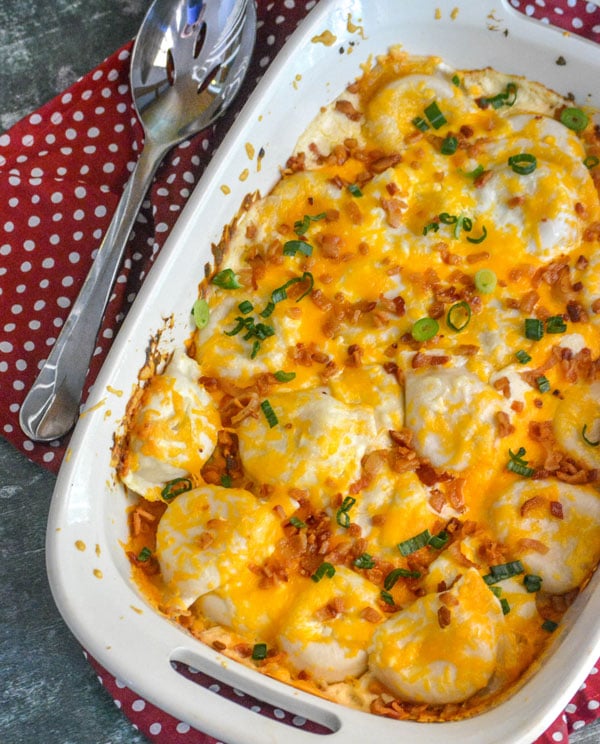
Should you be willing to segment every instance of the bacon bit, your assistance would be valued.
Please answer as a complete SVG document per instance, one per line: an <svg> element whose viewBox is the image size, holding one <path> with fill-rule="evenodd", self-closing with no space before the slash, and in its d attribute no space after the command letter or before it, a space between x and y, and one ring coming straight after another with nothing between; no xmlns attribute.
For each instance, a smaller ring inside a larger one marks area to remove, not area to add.
<svg viewBox="0 0 600 744"><path fill-rule="evenodd" d="M287 516L283 507L281 504L278 504L273 507L273 511L280 520L284 520Z"/></svg>
<svg viewBox="0 0 600 744"><path fill-rule="evenodd" d="M474 344L460 344L454 349L455 354L465 356L472 356L476 355L479 351L480 347Z"/></svg>
<svg viewBox="0 0 600 744"><path fill-rule="evenodd" d="M367 605L359 614L359 616L366 621L373 624L379 623L381 621L382 617L376 609Z"/></svg>
<svg viewBox="0 0 600 744"><path fill-rule="evenodd" d="M435 469L428 463L420 463L416 472L419 479L425 486L432 486L436 483L446 478L443 476L439 475Z"/></svg>
<svg viewBox="0 0 600 744"><path fill-rule="evenodd" d="M546 497L538 496L534 496L523 503L520 508L520 513L522 517L526 516L530 512L541 507L545 507L547 503Z"/></svg>
<svg viewBox="0 0 600 744"><path fill-rule="evenodd" d="M474 264L486 260L488 260L490 256L489 252L485 251L481 251L477 253L468 254L466 257L467 263Z"/></svg>
<svg viewBox="0 0 600 744"><path fill-rule="evenodd" d="M448 482L445 489L446 496L451 507L459 513L463 513L467 509L464 500L463 488L465 480L461 478L457 478Z"/></svg>
<svg viewBox="0 0 600 744"><path fill-rule="evenodd" d="M451 624L451 619L452 617L450 609L446 606L442 605L438 610L437 614L439 627L443 629L447 627Z"/></svg>
<svg viewBox="0 0 600 744"><path fill-rule="evenodd" d="M589 262L587 258L583 255L580 255L577 260L575 264L575 267L579 270L583 270L588 267Z"/></svg>
<svg viewBox="0 0 600 744"><path fill-rule="evenodd" d="M498 434L499 438L504 438L515 432L515 428L511 423L509 417L507 413L503 411L498 411L495 416L496 420Z"/></svg>
<svg viewBox="0 0 600 744"><path fill-rule="evenodd" d="M511 404L511 408L514 412L519 413L521 413L524 409L524 403L521 401L513 401Z"/></svg>
<svg viewBox="0 0 600 744"><path fill-rule="evenodd" d="M600 222L596 221L591 223L586 229L583 234L583 239L589 242L598 240L600 237Z"/></svg>
<svg viewBox="0 0 600 744"><path fill-rule="evenodd" d="M562 503L558 501L550 501L550 511L551 515L560 520L564 519L564 515Z"/></svg>
<svg viewBox="0 0 600 744"><path fill-rule="evenodd" d="M352 121L358 121L362 118L362 114L358 111L350 101L346 100L337 100L335 106L335 110L339 112L345 116Z"/></svg>
<svg viewBox="0 0 600 744"><path fill-rule="evenodd" d="M361 224L363 220L363 215L361 210L359 206L355 200L351 200L346 204L345 209L352 224L357 225ZM360 245L359 248L360 251Z"/></svg>
<svg viewBox="0 0 600 744"><path fill-rule="evenodd" d="M244 643L240 643L233 646L233 650L239 657L244 658L249 658L252 654L252 647L248 644Z"/></svg>
<svg viewBox="0 0 600 744"><path fill-rule="evenodd" d="M523 296L519 302L519 309L524 313L531 313L534 309L540 298L538 293L534 290L531 290L523 295Z"/></svg>
<svg viewBox="0 0 600 744"><path fill-rule="evenodd" d="M441 513L443 509L447 502L445 494L439 489L435 488L436 489L432 489L428 502L432 509L438 513Z"/></svg>
<svg viewBox="0 0 600 744"><path fill-rule="evenodd" d="M292 172L292 173L304 171L306 166L306 156L304 152L301 152L296 155L292 156L287 160L286 165L286 169Z"/></svg>
<svg viewBox="0 0 600 744"><path fill-rule="evenodd" d="M322 255L326 258L335 260L339 259L341 250L344 246L344 240L338 235L325 233L321 233L316 236L316 241L320 248Z"/></svg>
<svg viewBox="0 0 600 744"><path fill-rule="evenodd" d="M407 206L406 202L394 197L388 199L382 197L380 201L381 206L385 213L388 225L393 228L401 227L403 214Z"/></svg>
<svg viewBox="0 0 600 744"><path fill-rule="evenodd" d="M576 202L574 206L575 212L577 216L583 219L587 219L588 213L588 212L585 206L580 202Z"/></svg>
<svg viewBox="0 0 600 744"><path fill-rule="evenodd" d="M450 359L447 355L431 355L420 352L418 352L412 357L411 365L414 369L427 367L440 366L448 363Z"/></svg>
<svg viewBox="0 0 600 744"><path fill-rule="evenodd" d="M493 386L496 390L502 393L505 398L510 398L511 389L510 388L510 382L507 376L502 376L494 381Z"/></svg>
<svg viewBox="0 0 600 744"><path fill-rule="evenodd" d="M509 199L507 202L508 207L512 209L521 206L525 203L525 197L521 195L515 196Z"/></svg>
<svg viewBox="0 0 600 744"><path fill-rule="evenodd" d="M208 531L204 531L198 535L194 541L199 548L203 550L214 542L215 536L214 534Z"/></svg>
<svg viewBox="0 0 600 744"><path fill-rule="evenodd" d="M215 641L212 641L211 646L217 651L224 651L227 647L227 645L221 641L217 640L213 640Z"/></svg>
<svg viewBox="0 0 600 744"><path fill-rule="evenodd" d="M473 182L475 187L480 188L487 184L493 176L493 171L489 170L485 170L475 178Z"/></svg>
<svg viewBox="0 0 600 744"><path fill-rule="evenodd" d="M439 599L441 603L448 607L455 607L459 605L459 601L457 597L453 594L447 591L443 591L443 592L439 594Z"/></svg>
<svg viewBox="0 0 600 744"><path fill-rule="evenodd" d="M572 300L567 303L567 314L571 322L578 322L582 321L585 322L588 320L588 316L583 307L580 303Z"/></svg>
<svg viewBox="0 0 600 744"><path fill-rule="evenodd" d="M394 153L376 159L369 164L369 168L372 173L378 174L382 173L389 168L395 166L402 161L402 156L398 153Z"/></svg>
<svg viewBox="0 0 600 744"><path fill-rule="evenodd" d="M329 602L314 613L314 617L321 622L325 622L329 620L333 620L345 611L344 601L342 597L335 597Z"/></svg>
<svg viewBox="0 0 600 744"><path fill-rule="evenodd" d="M350 367L361 367L363 358L364 352L361 347L357 344L353 344L348 347L347 354L348 352L348 358L345 364Z"/></svg>
<svg viewBox="0 0 600 744"><path fill-rule="evenodd" d="M521 549L526 550L530 550L542 554L546 554L550 549L542 542L532 538L521 538L519 541L519 545Z"/></svg>

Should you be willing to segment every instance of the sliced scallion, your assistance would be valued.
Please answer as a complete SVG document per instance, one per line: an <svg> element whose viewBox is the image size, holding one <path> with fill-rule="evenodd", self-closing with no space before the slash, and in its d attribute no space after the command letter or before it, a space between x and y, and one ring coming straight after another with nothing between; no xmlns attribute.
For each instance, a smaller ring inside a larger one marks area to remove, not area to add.
<svg viewBox="0 0 600 744"><path fill-rule="evenodd" d="M161 492L161 497L166 501L170 501L179 495L192 489L193 484L190 478L184 477L180 477L167 482Z"/></svg>
<svg viewBox="0 0 600 744"><path fill-rule="evenodd" d="M438 333L439 327L437 320L429 317L424 317L415 322L411 330L411 334L414 340L420 342L426 341L432 339Z"/></svg>
<svg viewBox="0 0 600 744"><path fill-rule="evenodd" d="M567 326L564 319L560 314L556 316L552 316L546 319L546 325L545 329L547 333L554 334L563 333L567 331Z"/></svg>
<svg viewBox="0 0 600 744"><path fill-rule="evenodd" d="M543 393L550 391L551 387L550 383L546 376L543 375L536 378L536 382L539 391Z"/></svg>
<svg viewBox="0 0 600 744"><path fill-rule="evenodd" d="M451 155L455 153L458 147L458 139L453 136L449 135L441 142L441 153L445 155Z"/></svg>
<svg viewBox="0 0 600 744"><path fill-rule="evenodd" d="M527 352L523 350L520 350L515 353L515 356L517 360L520 364L525 364L529 362L532 358Z"/></svg>
<svg viewBox="0 0 600 744"><path fill-rule="evenodd" d="M214 284L224 289L236 289L241 287L241 286L235 273L231 268L225 268L214 276L211 281Z"/></svg>
<svg viewBox="0 0 600 744"><path fill-rule="evenodd" d="M289 382L296 378L296 372L286 372L282 370L274 372L274 376L278 382Z"/></svg>
<svg viewBox="0 0 600 744"><path fill-rule="evenodd" d="M375 561L371 555L367 553L361 553L353 562L354 566L360 569L371 569L376 565Z"/></svg>
<svg viewBox="0 0 600 744"><path fill-rule="evenodd" d="M270 428L272 428L278 424L278 420L277 416L268 400L265 400L261 402L260 406Z"/></svg>
<svg viewBox="0 0 600 744"><path fill-rule="evenodd" d="M198 329L202 329L208 324L210 313L208 304L206 300L202 298L198 298L194 303L192 310L192 314L195 324Z"/></svg>
<svg viewBox="0 0 600 744"><path fill-rule="evenodd" d="M497 277L494 271L490 269L484 268L477 271L474 277L475 288L480 292L484 294L488 294L493 292L497 285Z"/></svg>
<svg viewBox="0 0 600 744"><path fill-rule="evenodd" d="M336 520L338 525L344 528L348 528L351 522L350 518L349 511L356 502L356 498L348 496L344 498L344 499L336 514Z"/></svg>
<svg viewBox="0 0 600 744"><path fill-rule="evenodd" d="M543 336L544 332L544 328L542 320L535 318L525 318L524 325L525 337L531 340L539 341Z"/></svg>
<svg viewBox="0 0 600 744"><path fill-rule="evenodd" d="M311 578L316 584L320 581L325 577L332 578L335 574L335 567L331 563L327 562L320 563L320 565L311 576Z"/></svg>
<svg viewBox="0 0 600 744"><path fill-rule="evenodd" d="M527 153L519 153L519 154L508 157L508 164L514 172L520 175L528 175L534 172L537 166L537 159L533 154Z"/></svg>
<svg viewBox="0 0 600 744"><path fill-rule="evenodd" d="M405 557L428 545L432 536L428 529L427 529L422 532L412 537L397 544L397 546L401 554Z"/></svg>
<svg viewBox="0 0 600 744"><path fill-rule="evenodd" d="M257 661L266 659L267 655L267 643L257 643L253 646L252 655L252 659Z"/></svg>
<svg viewBox="0 0 600 744"><path fill-rule="evenodd" d="M535 593L540 591L542 583L542 579L539 575L526 574L523 579L523 583L528 593Z"/></svg>
<svg viewBox="0 0 600 744"><path fill-rule="evenodd" d="M584 424L582 430L582 437L585 443L590 446L595 447L599 446L600 444L600 439L596 440L590 440L587 436L587 424Z"/></svg>
<svg viewBox="0 0 600 744"><path fill-rule="evenodd" d="M459 332L465 329L469 324L471 317L471 308L468 302L464 301L461 301L454 304L449 308L446 319L447 325L454 331Z"/></svg>
<svg viewBox="0 0 600 744"><path fill-rule="evenodd" d="M524 568L520 560L515 560L503 564L499 564L490 566L490 573L482 577L488 586L524 573Z"/></svg>
<svg viewBox="0 0 600 744"><path fill-rule="evenodd" d="M304 241L300 240L290 240L285 243L283 247L283 255L290 256L295 256L298 252L308 257L312 255L313 247L308 243Z"/></svg>
<svg viewBox="0 0 600 744"><path fill-rule="evenodd" d="M426 107L425 106L424 112L427 119L431 125L435 129L439 129L448 122L442 113L436 101L434 101Z"/></svg>
<svg viewBox="0 0 600 744"><path fill-rule="evenodd" d="M583 131L587 126L589 122L589 118L581 109L574 107L568 107L563 109L560 115L560 119L561 123L570 129L577 132Z"/></svg>

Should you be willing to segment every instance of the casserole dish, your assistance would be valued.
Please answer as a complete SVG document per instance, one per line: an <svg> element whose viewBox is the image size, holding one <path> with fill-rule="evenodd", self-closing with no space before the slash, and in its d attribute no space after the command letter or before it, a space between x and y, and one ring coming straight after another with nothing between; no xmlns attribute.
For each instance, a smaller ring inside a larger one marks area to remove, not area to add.
<svg viewBox="0 0 600 744"><path fill-rule="evenodd" d="M189 297L193 297L209 256L209 246L233 217L246 192L269 191L295 141L323 103L331 98L358 74L360 62L398 42L414 53L436 53L458 68L486 66L528 76L586 101L585 72L593 67L593 47L538 28L503 6L502 15L487 3L468 3L456 7L449 4L399 10L386 3L369 10L360 3L321 4L291 41L279 64L274 68L252 98L191 201L118 340L73 439L73 453L60 476L50 518L48 550L50 578L58 604L80 641L110 670L138 692L175 715L228 741L303 740L312 735L279 727L276 722L261 722L260 735L252 733L254 716L179 678L168 662L180 660L260 698L330 727L333 740L353 741L374 735L385 741L401 733L418 742L431 740L431 726L380 720L328 704L237 667L154 614L133 589L121 544L126 539L125 496L111 482L110 450L115 429L124 412L124 403L145 357L148 340L173 317L160 339L161 352L181 344L189 332ZM494 740L529 741L545 727L571 695L597 656L597 636L593 634L594 601L591 589L576 602L562 633L541 670L510 701L474 720L444 725L447 740L476 741ZM262 153L260 170L249 156L249 144ZM290 140L276 140L284 124ZM204 245L198 246L198 226L202 226ZM564 686L556 691L558 669ZM557 68L558 55L569 61ZM180 301L168 289L176 286ZM576 666L564 661L577 658ZM278 103L285 97L286 110ZM92 471L96 485L89 482Z"/></svg>

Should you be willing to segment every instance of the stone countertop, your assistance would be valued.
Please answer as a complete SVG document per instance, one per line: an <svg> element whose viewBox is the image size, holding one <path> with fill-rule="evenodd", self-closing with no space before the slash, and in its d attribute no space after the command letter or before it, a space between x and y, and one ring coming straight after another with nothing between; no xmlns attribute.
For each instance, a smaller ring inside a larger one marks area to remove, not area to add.
<svg viewBox="0 0 600 744"><path fill-rule="evenodd" d="M44 555L46 521L55 477L29 461L0 438L0 743L8 744L142 744L147 741L122 714L97 679L82 650L65 625L54 604L47 582ZM0 133L48 101L134 36L150 1L143 0L38 0L34 5L15 0L1 0L0 13ZM571 744L600 743L600 723L583 729L571 737Z"/></svg>

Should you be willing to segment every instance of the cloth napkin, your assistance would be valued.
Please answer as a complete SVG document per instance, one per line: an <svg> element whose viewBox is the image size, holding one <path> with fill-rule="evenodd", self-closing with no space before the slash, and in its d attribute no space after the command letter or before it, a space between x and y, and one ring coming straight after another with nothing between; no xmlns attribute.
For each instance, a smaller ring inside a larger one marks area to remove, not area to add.
<svg viewBox="0 0 600 744"><path fill-rule="evenodd" d="M131 41L59 96L0 135L0 391L0 434L32 460L56 473L69 441L35 444L24 437L17 422L20 405L61 328L94 257L144 140L132 103L128 86ZM99 336L87 382L88 390L145 276L191 192L244 100L299 21L317 4L316 0L257 0L259 22L256 49L249 75L235 104L224 119L173 150L161 166L134 228ZM156 744L215 744L215 740L151 705L89 658L103 685L133 724ZM600 10L595 3L578 0L509 0L517 11L596 41L600 41ZM595 667L583 686L538 743L568 742L569 733L600 717L600 675ZM317 726L221 685L220 693L291 725L317 731ZM183 667L180 672L209 687L214 683L195 670Z"/></svg>

